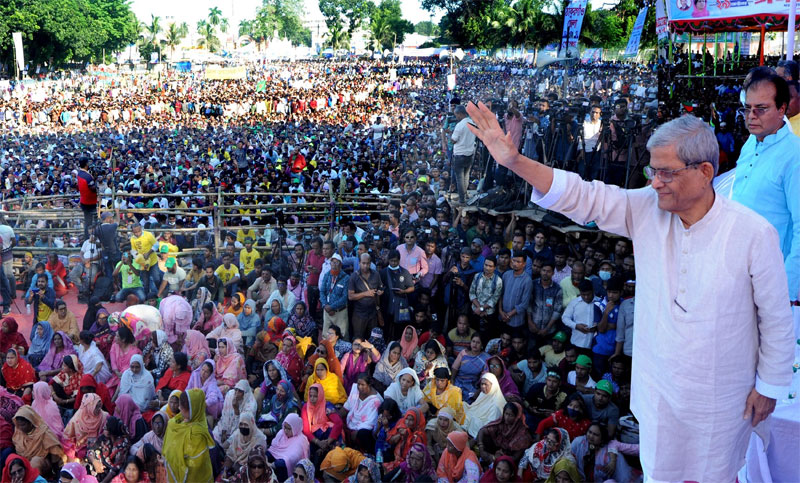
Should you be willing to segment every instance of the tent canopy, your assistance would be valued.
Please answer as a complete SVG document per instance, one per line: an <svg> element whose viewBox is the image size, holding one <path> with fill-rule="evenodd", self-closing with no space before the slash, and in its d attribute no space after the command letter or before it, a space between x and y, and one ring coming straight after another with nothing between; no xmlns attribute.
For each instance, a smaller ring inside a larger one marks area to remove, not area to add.
<svg viewBox="0 0 800 483"><path fill-rule="evenodd" d="M679 0L665 0L670 25L674 31L679 33L690 32L695 33L740 32L779 31L786 30L790 13L788 2L769 0L715 0ZM706 6L702 9L698 9L698 4Z"/></svg>

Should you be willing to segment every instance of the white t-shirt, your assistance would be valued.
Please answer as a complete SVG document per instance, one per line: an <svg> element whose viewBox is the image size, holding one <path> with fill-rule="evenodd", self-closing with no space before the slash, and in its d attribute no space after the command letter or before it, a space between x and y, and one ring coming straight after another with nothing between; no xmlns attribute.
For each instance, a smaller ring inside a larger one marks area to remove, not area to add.
<svg viewBox="0 0 800 483"><path fill-rule="evenodd" d="M584 128L585 152L592 152L595 148L596 145L599 140L600 133L602 125L602 123L599 119L595 124L590 121L584 121Z"/></svg>
<svg viewBox="0 0 800 483"><path fill-rule="evenodd" d="M575 386L577 381L576 380L576 371L572 370L574 371L570 371L567 377L567 382L572 385ZM596 386L596 382L589 375L589 379L585 386L585 387L590 388L595 388Z"/></svg>
<svg viewBox="0 0 800 483"><path fill-rule="evenodd" d="M92 243L88 240L83 242L81 249L81 255L84 261L87 261L96 256L98 252L97 243Z"/></svg>
<svg viewBox="0 0 800 483"><path fill-rule="evenodd" d="M472 121L467 117L458 122L451 137L451 138L454 143L453 152L454 155L463 156L470 156L474 154L476 136L471 132L467 126L468 122Z"/></svg>
<svg viewBox="0 0 800 483"><path fill-rule="evenodd" d="M373 131L373 140L381 140L383 137L387 127L381 124L375 124L371 126L371 130Z"/></svg>

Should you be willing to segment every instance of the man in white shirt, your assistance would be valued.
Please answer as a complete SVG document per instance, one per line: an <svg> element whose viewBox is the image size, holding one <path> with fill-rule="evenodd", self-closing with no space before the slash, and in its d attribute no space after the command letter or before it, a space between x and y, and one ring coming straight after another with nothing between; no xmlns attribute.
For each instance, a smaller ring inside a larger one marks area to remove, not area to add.
<svg viewBox="0 0 800 483"><path fill-rule="evenodd" d="M587 280L582 280L579 285L580 297L573 299L567 306L562 316L562 320L564 324L572 329L571 343L578 348L580 353L590 355L593 339L596 332L596 326L600 319L601 315L600 309L594 303L594 290L591 281Z"/></svg>
<svg viewBox="0 0 800 483"><path fill-rule="evenodd" d="M378 143L383 139L387 127L381 123L382 119L379 115L376 119L375 124L370 127L371 135L372 133L373 144Z"/></svg>
<svg viewBox="0 0 800 483"><path fill-rule="evenodd" d="M700 119L687 115L660 126L649 139L650 163L645 170L652 183L644 189L626 190L596 182L583 182L577 175L553 169L520 155L506 138L489 108L468 106L478 134L496 160L533 185L533 201L543 207L558 211L583 224L593 219L601 230L631 239L637 248L636 268L637 280L636 329L634 333L631 408L640 424L640 457L646 481L733 481L744 462L752 430L773 412L778 398L787 396L791 383L794 342L788 285L777 231L766 219L740 204L716 195L711 182L718 171L719 147L713 131Z"/></svg>
<svg viewBox="0 0 800 483"><path fill-rule="evenodd" d="M466 201L466 194L469 183L469 174L472 166L475 147L475 135L468 129L467 125L470 121L464 106L459 105L454 108L455 115L458 122L450 139L454 142L453 151L453 168L456 181L459 203L463 205Z"/></svg>
<svg viewBox="0 0 800 483"><path fill-rule="evenodd" d="M590 118L583 123L584 131L584 154L583 165L580 173L583 179L591 180L596 179L596 175L599 173L601 156L600 155L601 150L598 144L601 132L602 123L600 118L602 110L598 104L591 107Z"/></svg>

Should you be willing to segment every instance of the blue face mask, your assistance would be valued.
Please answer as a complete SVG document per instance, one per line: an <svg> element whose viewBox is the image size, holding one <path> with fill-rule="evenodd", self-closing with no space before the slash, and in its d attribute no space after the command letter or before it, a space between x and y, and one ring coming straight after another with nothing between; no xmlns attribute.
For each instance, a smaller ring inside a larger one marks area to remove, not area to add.
<svg viewBox="0 0 800 483"><path fill-rule="evenodd" d="M602 270L598 272L598 275L602 281L608 281L611 277L611 272Z"/></svg>
<svg viewBox="0 0 800 483"><path fill-rule="evenodd" d="M395 267L393 267L390 265L386 267L389 268L387 269L394 271L395 271L399 270L400 266L399 265Z"/></svg>
<svg viewBox="0 0 800 483"><path fill-rule="evenodd" d="M567 408L568 416L571 418L576 418L581 414L580 411L570 407Z"/></svg>

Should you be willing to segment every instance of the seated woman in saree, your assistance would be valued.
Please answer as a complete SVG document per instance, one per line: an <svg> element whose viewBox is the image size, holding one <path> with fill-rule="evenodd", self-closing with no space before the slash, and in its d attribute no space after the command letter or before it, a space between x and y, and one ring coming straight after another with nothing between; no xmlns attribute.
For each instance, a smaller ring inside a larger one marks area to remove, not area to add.
<svg viewBox="0 0 800 483"><path fill-rule="evenodd" d="M45 321L35 323L31 330L30 337L31 343L27 355L27 360L33 367L37 367L47 354L49 350L54 333L49 323Z"/></svg>
<svg viewBox="0 0 800 483"><path fill-rule="evenodd" d="M146 366L156 380L161 378L171 366L172 360L174 353L173 349L167 340L167 334L162 330L156 330L151 333L151 339L145 347L143 355L146 361Z"/></svg>
<svg viewBox="0 0 800 483"><path fill-rule="evenodd" d="M197 369L203 362L211 357L211 351L208 345L208 342L205 337L201 332L194 330L188 330L185 337L184 345L182 352L186 353L189 358L189 365L192 371L193 370Z"/></svg>
<svg viewBox="0 0 800 483"><path fill-rule="evenodd" d="M439 341L434 339L429 341L425 344L424 349L418 352L415 361L414 368L417 373L421 383L427 384L427 381L434 378L434 373L435 369L443 367L448 369L449 365L445 353L445 349Z"/></svg>
<svg viewBox="0 0 800 483"><path fill-rule="evenodd" d="M102 308L97 311L95 320L88 330L94 335L94 341L101 352L106 358L110 358L110 350L115 338L115 332L112 331L109 323L110 321L110 313L104 308Z"/></svg>
<svg viewBox="0 0 800 483"><path fill-rule="evenodd" d="M299 414L300 410L300 404L293 386L287 380L281 380L277 385L275 395L268 401L265 400L258 414L258 426L268 439L272 440L280 429L288 414Z"/></svg>
<svg viewBox="0 0 800 483"><path fill-rule="evenodd" d="M404 329L399 342L402 348L402 354L408 363L409 364L413 364L420 349L419 346L419 339L416 328L411 325L407 325Z"/></svg>
<svg viewBox="0 0 800 483"><path fill-rule="evenodd" d="M75 410L79 409L82 402L82 399L85 394L94 393L100 396L104 410L113 415L116 405L112 399L107 387L101 383L97 383L93 376L90 374L83 374L80 378L80 384L78 393L74 405Z"/></svg>
<svg viewBox="0 0 800 483"><path fill-rule="evenodd" d="M454 431L463 431L463 429L458 423L454 421L454 415L453 410L446 406L438 411L437 417L429 420L426 426L427 446L431 454L435 461L439 461L447 446L447 436Z"/></svg>
<svg viewBox="0 0 800 483"><path fill-rule="evenodd" d="M379 384L384 388L388 388L394 381L399 373L408 367L406 360L402 356L402 346L397 342L391 342L376 365L374 373L374 377L377 384Z"/></svg>
<svg viewBox="0 0 800 483"><path fill-rule="evenodd" d="M116 417L111 417L106 421L105 429L95 442L90 445L86 455L89 473L97 478L101 482L108 481L124 468L129 452L131 443L130 438L123 422Z"/></svg>
<svg viewBox="0 0 800 483"><path fill-rule="evenodd" d="M180 414L168 422L167 429L164 437L163 452L167 474L167 480L171 483L187 482L198 483L210 483L214 481L213 470L210 452L215 446L215 442L209 433L206 415L205 397L202 390L195 388L186 391L181 394L179 403Z"/></svg>
<svg viewBox="0 0 800 483"><path fill-rule="evenodd" d="M339 379L343 381L343 374L341 364L337 356L332 342L326 338L322 338L314 353L308 357L306 368L311 367L311 368L315 367L316 361L321 358L326 360L330 372L336 375ZM302 390L305 391L305 386L302 386Z"/></svg>
<svg viewBox="0 0 800 483"><path fill-rule="evenodd" d="M369 452L375 448L375 440L372 433L377 424L378 408L384 400L372 385L372 377L366 373L362 373L357 376L357 383L352 385L349 395L339 415L344 418L347 430L346 439L348 446L353 447L363 453Z"/></svg>
<svg viewBox="0 0 800 483"><path fill-rule="evenodd" d="M210 341L216 340L217 346L222 339L226 339L231 346L231 352L241 353L243 350L243 341L241 332L239 328L239 322L235 315L229 313L224 315L222 324L207 334L206 339ZM219 347L217 347L217 351L219 351Z"/></svg>
<svg viewBox="0 0 800 483"><path fill-rule="evenodd" d="M393 399L398 404L400 411L404 413L410 409L420 407L423 403L424 396L416 373L413 369L407 367L399 372L391 384L385 392L384 397Z"/></svg>
<svg viewBox="0 0 800 483"><path fill-rule="evenodd" d="M12 452L7 456L5 466L2 472L2 481L16 483L48 483L41 475L39 471L31 465L27 459L19 455Z"/></svg>
<svg viewBox="0 0 800 483"><path fill-rule="evenodd" d="M552 468L551 472L545 483L580 483L584 481L579 472L576 464L571 455L565 456L556 461Z"/></svg>
<svg viewBox="0 0 800 483"><path fill-rule="evenodd" d="M335 447L327 453L319 466L323 477L323 481L347 481L349 477L355 474L359 464L366 457L355 449L344 447Z"/></svg>
<svg viewBox="0 0 800 483"><path fill-rule="evenodd" d="M377 352L371 344L359 338L355 338L352 343L351 350L344 355L341 360L342 373L343 377L343 384L345 388L351 387L356 381L356 377L361 373L366 372L372 363L376 363L381 359L381 354Z"/></svg>
<svg viewBox="0 0 800 483"><path fill-rule="evenodd" d="M141 351L136 344L133 332L126 325L121 325L117 331L116 337L110 351L110 357L112 376L106 381L102 381L101 378L97 378L99 382L104 382L112 392L117 390L123 372L129 368L133 355L141 355Z"/></svg>
<svg viewBox="0 0 800 483"><path fill-rule="evenodd" d="M498 457L494 462L493 466L480 478L480 483L511 483L517 480L515 473L516 464L514 459L506 455Z"/></svg>
<svg viewBox="0 0 800 483"><path fill-rule="evenodd" d="M434 418L443 407L449 407L452 411L455 421L459 424L463 424L465 416L461 390L450 383L450 371L447 367L436 368L434 375L434 380L429 382L425 387L423 391L424 399L422 409L427 418Z"/></svg>
<svg viewBox="0 0 800 483"><path fill-rule="evenodd" d="M276 360L269 360L264 363L262 367L264 380L260 385L253 393L258 407L262 408L264 403L271 400L274 395L275 395L278 383L282 380L291 381L287 373L280 362Z"/></svg>
<svg viewBox="0 0 800 483"><path fill-rule="evenodd" d="M510 371L506 368L505 361L499 356L495 355L488 359L487 364L489 371L494 374L499 384L503 394L507 400L513 399L521 403L521 399L518 386L516 384L513 379Z"/></svg>
<svg viewBox="0 0 800 483"><path fill-rule="evenodd" d="M103 405L102 401L98 395L89 393L84 396L80 407L70 420L64 430L63 440L65 452L71 460L78 459L82 459L86 456L86 452L89 440L99 437L102 433L109 415L102 409Z"/></svg>
<svg viewBox="0 0 800 483"><path fill-rule="evenodd" d="M468 441L469 437L466 433L459 431L454 431L449 434L447 438L447 448L440 459L438 465L436 473L440 481L443 479L450 482L478 482L481 475L481 468L477 455L469 448Z"/></svg>
<svg viewBox="0 0 800 483"><path fill-rule="evenodd" d="M205 396L204 406L209 416L215 419L218 419L223 406L224 400L223 396L218 387L216 379L214 375L215 371L214 361L208 359L199 368L194 370L187 385L187 390L192 389L202 389Z"/></svg>
<svg viewBox="0 0 800 483"><path fill-rule="evenodd" d="M70 355L76 354L73 343L67 334L63 332L55 332L52 337L50 346L46 354L37 367L39 381L49 382L51 378L60 372L64 357Z"/></svg>
<svg viewBox="0 0 800 483"><path fill-rule="evenodd" d="M243 357L235 348L233 341L227 338L220 338L218 341L217 352L215 358L215 376L219 386L219 390L223 395L239 381L247 379L246 369Z"/></svg>
<svg viewBox="0 0 800 483"><path fill-rule="evenodd" d="M2 374L6 388L9 392L18 396L27 404L32 403L32 396L33 386L36 381L35 371L28 361L21 357L17 349L11 349L7 350L5 361L2 367Z"/></svg>
<svg viewBox="0 0 800 483"><path fill-rule="evenodd" d="M98 348L93 339L94 337L92 333L84 330L80 335L80 343L77 347L78 355L86 373L91 374L97 381L106 385L113 394L117 386L109 386L108 382L114 380L114 376L112 373L108 362ZM126 368L129 366L130 358L125 360ZM134 355L135 351L131 351L130 356Z"/></svg>
<svg viewBox="0 0 800 483"><path fill-rule="evenodd" d="M31 406L24 405L18 410L14 417L15 430L12 439L16 453L29 461L33 467L46 477L53 477L55 473L67 460L59 438L52 432L47 424Z"/></svg>
<svg viewBox="0 0 800 483"><path fill-rule="evenodd" d="M177 416L180 412L179 406L180 396L183 391L173 390L169 395L166 403L162 406L161 410L171 419Z"/></svg>
<svg viewBox="0 0 800 483"><path fill-rule="evenodd" d="M396 402L392 399L387 397L378 408L378 416L376 425L373 431L375 439L375 453L381 452L383 457L383 462L389 462L394 461L393 445L389 443L390 434L396 434L393 431L403 416Z"/></svg>
<svg viewBox="0 0 800 483"><path fill-rule="evenodd" d="M506 403L506 401L495 376L491 373L486 373L481 378L480 385L481 391L473 404L464 403L465 422L463 426L471 438L476 438L480 429L501 417Z"/></svg>
<svg viewBox="0 0 800 483"><path fill-rule="evenodd" d="M303 426L302 419L296 414L290 414L286 419L281 430L278 433L267 451L267 458L274 466L276 475L280 481L286 481L289 476L289 469L294 468L298 461L309 457L309 443L306 437L303 433Z"/></svg>
<svg viewBox="0 0 800 483"><path fill-rule="evenodd" d="M263 320L268 322L275 318L285 321L289 318L288 309L284 307L283 302L279 296L275 298L271 298L268 302L264 304L262 311Z"/></svg>
<svg viewBox="0 0 800 483"><path fill-rule="evenodd" d="M580 393L575 392L568 400L566 408L557 410L556 412L540 421L535 432L539 436L544 434L546 430L555 427L563 428L567 430L571 440L573 440L585 434L592 422L584 400Z"/></svg>
<svg viewBox="0 0 800 483"><path fill-rule="evenodd" d="M394 470L385 474L385 480L407 483L415 483L424 478L428 481L437 481L436 468L430 453L424 443L415 443L409 448L404 461L400 462Z"/></svg>
<svg viewBox="0 0 800 483"><path fill-rule="evenodd" d="M142 355L136 354L131 359L130 367L123 372L120 385L117 391L117 399L123 395L129 395L133 400L141 411L148 411L151 402L156 400L156 396L155 387L152 374L144 368L144 361Z"/></svg>
<svg viewBox="0 0 800 483"><path fill-rule="evenodd" d="M230 479L230 483L278 483L272 468L267 461L264 448L258 447L251 450L247 458L247 464L242 466L237 474L233 475Z"/></svg>
<svg viewBox="0 0 800 483"><path fill-rule="evenodd" d="M309 337L316 338L319 329L317 324L308 313L307 306L305 302L300 301L295 304L287 321L287 327L295 330L298 336L303 337Z"/></svg>
<svg viewBox="0 0 800 483"><path fill-rule="evenodd" d="M237 318L245 347L249 347L252 346L256 335L262 327L262 321L260 316L256 310L256 302L251 299L247 299L244 304L242 312L238 314Z"/></svg>
<svg viewBox="0 0 800 483"><path fill-rule="evenodd" d="M539 480L548 478L556 461L563 457L570 457L570 439L568 433L563 428L554 428L547 431L543 439L539 441L526 450L518 465L517 476L527 481Z"/></svg>
<svg viewBox="0 0 800 483"><path fill-rule="evenodd" d="M191 328L204 334L204 336L222 324L223 316L217 309L213 302L207 302L202 305L200 317L195 324Z"/></svg>
<svg viewBox="0 0 800 483"><path fill-rule="evenodd" d="M323 387L325 399L335 405L339 405L344 404L348 396L344 388L340 379L336 374L329 372L328 363L323 357L316 360L314 367L314 372L310 375L306 384L306 388L303 399L308 400L308 392L310 387L315 384L319 384Z"/></svg>
<svg viewBox="0 0 800 483"><path fill-rule="evenodd" d="M245 301L245 296L242 292L237 292L230 297L229 303L225 309L225 315L230 314L237 316L242 313Z"/></svg>
<svg viewBox="0 0 800 483"><path fill-rule="evenodd" d="M72 410L76 403L80 387L80 382L83 371L83 366L77 356L73 354L64 357L60 367L62 369L53 378L51 382L51 388L53 392L53 399L58 404L61 409Z"/></svg>
<svg viewBox="0 0 800 483"><path fill-rule="evenodd" d="M506 404L501 417L480 429L476 439L478 443L478 453L482 461L487 462L495 461L503 456L510 456L514 461L518 461L524 453L534 442L524 421L524 413L521 405L515 402L511 402Z"/></svg>
<svg viewBox="0 0 800 483"><path fill-rule="evenodd" d="M487 362L491 356L483 351L483 344L481 335L476 333L471 336L469 348L461 351L457 356L452 366L452 370L454 379L453 384L462 390L462 396L465 401L472 401L477 395L479 391L478 385L481 375L488 370Z"/></svg>
<svg viewBox="0 0 800 483"><path fill-rule="evenodd" d="M29 347L28 343L24 336L18 330L18 324L14 317L8 316L0 322L0 352L5 353L10 349L15 348L19 350L24 355L27 351Z"/></svg>
<svg viewBox="0 0 800 483"><path fill-rule="evenodd" d="M129 437L131 443L136 443L148 432L148 426L138 406L130 396L126 394L120 396L117 400L115 410L113 416L121 420L125 427L126 432Z"/></svg>
<svg viewBox="0 0 800 483"><path fill-rule="evenodd" d="M170 418L164 411L158 411L152 416L150 423L153 429L147 432L146 432L142 438L132 444L130 451L130 455L134 455L146 444L151 444L157 451L162 451L164 434L165 434L167 424Z"/></svg>
<svg viewBox="0 0 800 483"><path fill-rule="evenodd" d="M212 434L215 440L221 444L225 442L235 431L241 414L248 413L255 415L257 411L257 405L252 393L246 380L241 380L225 395L223 409L219 420L213 430Z"/></svg>
<svg viewBox="0 0 800 483"><path fill-rule="evenodd" d="M252 413L245 412L240 415L236 429L226 441L222 443L222 447L225 452L225 457L224 466L226 475L230 475L239 471L247 463L250 452L257 447L266 448L267 444L265 435L257 428L255 420Z"/></svg>
<svg viewBox="0 0 800 483"><path fill-rule="evenodd" d="M274 358L283 367L295 388L299 388L301 383L301 378L303 367L303 361L297 350L297 340L292 334L285 334L282 340L282 344L278 353Z"/></svg>
<svg viewBox="0 0 800 483"><path fill-rule="evenodd" d="M310 444L315 459L319 459L340 441L341 436L344 425L333 404L325 400L324 390L321 384L315 383L309 389L307 401L303 406L301 412L303 427L303 432Z"/></svg>
<svg viewBox="0 0 800 483"><path fill-rule="evenodd" d="M33 410L37 413L48 426L55 436L60 440L63 434L64 426L58 406L52 398L52 392L49 385L45 382L39 381L34 384L33 393L33 400L31 406Z"/></svg>
<svg viewBox="0 0 800 483"><path fill-rule="evenodd" d="M620 446L629 446L610 440L606 426L598 423L592 423L585 434L575 439L571 444L571 451L575 459L580 475L586 481L604 481L610 479L617 481L630 481L631 475L631 469L621 452Z"/></svg>
<svg viewBox="0 0 800 483"><path fill-rule="evenodd" d="M172 357L171 364L162 377L160 378L156 387L156 395L158 398L159 407L166 403L170 393L175 390L181 391L185 390L191 374L191 370L189 366L189 360L187 354L182 352L175 352Z"/></svg>
<svg viewBox="0 0 800 483"><path fill-rule="evenodd" d="M405 461L408 453L414 444L426 445L427 441L427 437L425 432L426 424L426 420L420 409L414 408L407 411L403 417L392 430L388 433L388 441L394 448L394 461L386 463L384 463L384 470L388 472L393 470L399 466Z"/></svg>

